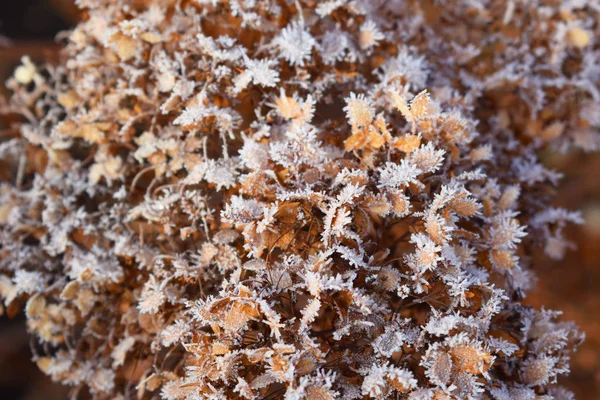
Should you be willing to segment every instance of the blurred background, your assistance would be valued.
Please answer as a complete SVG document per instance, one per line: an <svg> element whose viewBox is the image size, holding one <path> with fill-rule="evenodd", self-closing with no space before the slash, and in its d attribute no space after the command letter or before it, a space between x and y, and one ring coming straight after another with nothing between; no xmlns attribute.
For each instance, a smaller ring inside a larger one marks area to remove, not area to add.
<svg viewBox="0 0 600 400"><path fill-rule="evenodd" d="M581 209L586 220L586 225L568 228L568 238L578 244L578 249L568 252L564 261L552 262L540 252L534 267L539 278L538 287L528 296L527 303L537 307L563 310L565 320L574 320L587 335L587 339L572 361L570 376L560 380L581 400L600 399L600 178L600 154L586 154L576 151L567 154L545 153L542 158L546 165L559 171L566 175L558 188L557 205L572 209ZM56 60L60 45L54 39L57 33L68 29L78 22L79 14L72 0L17 0L4 5L0 10L0 94L4 93L4 81L9 77L23 55L28 55L35 61ZM52 383L31 361L28 337L25 328L24 317L23 313L11 320L4 316L0 317L0 400L46 400L65 399L68 393L66 389Z"/></svg>
<svg viewBox="0 0 600 400"><path fill-rule="evenodd" d="M0 97L5 94L4 83L18 65L23 55L29 55L35 63L45 60L55 60L61 45L54 40L57 33L68 29L77 23L78 13L73 0L2 0L0 10ZM43 374L31 360L30 341L25 328L25 318L22 311L16 318L10 319L5 315L0 316L0 400L62 400L68 398L68 389L52 383L50 379Z"/></svg>

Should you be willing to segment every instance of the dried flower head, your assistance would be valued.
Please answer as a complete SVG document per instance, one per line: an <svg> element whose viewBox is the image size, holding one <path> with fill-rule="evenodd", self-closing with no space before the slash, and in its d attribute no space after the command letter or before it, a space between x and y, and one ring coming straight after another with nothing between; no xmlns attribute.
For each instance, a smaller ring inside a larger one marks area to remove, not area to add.
<svg viewBox="0 0 600 400"><path fill-rule="evenodd" d="M598 148L600 10L593 0L557 1L357 1L78 0L86 16L71 33L57 65L35 65L26 57L6 84L12 96L0 105L7 130L0 144L0 161L7 171L0 185L0 292L7 314L14 315L24 304L30 333L35 337L34 360L53 379L97 398L238 399L530 399L568 393L556 383L556 376L567 373L570 356L583 337L572 323L558 322L558 313L526 307L520 302L534 282L527 254L540 244L551 258L561 257L571 246L562 232L568 223L582 223L579 213L550 207L550 189L561 176L539 164L542 149Z"/></svg>

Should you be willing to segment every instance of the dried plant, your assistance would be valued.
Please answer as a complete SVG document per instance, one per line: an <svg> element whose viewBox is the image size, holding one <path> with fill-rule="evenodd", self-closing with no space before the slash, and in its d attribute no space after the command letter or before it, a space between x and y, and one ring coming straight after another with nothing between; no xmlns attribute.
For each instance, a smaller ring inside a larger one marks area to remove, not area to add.
<svg viewBox="0 0 600 400"><path fill-rule="evenodd" d="M4 174L0 189L0 293L10 316L25 307L35 361L48 376L96 398L229 399L571 399L573 395L556 384L557 376L568 372L570 354L583 338L573 324L557 320L557 312L531 309L520 302L536 280L528 267L532 246L543 246L548 257L559 258L572 246L562 235L567 223L582 223L578 212L548 207L560 174L545 168L537 159L543 149L598 148L600 117L600 7L595 0L448 0L338 0L319 2L304 0L77 0L86 17L68 36L61 64L40 66L25 58L7 84L12 96L2 104L5 127L0 153Z"/></svg>

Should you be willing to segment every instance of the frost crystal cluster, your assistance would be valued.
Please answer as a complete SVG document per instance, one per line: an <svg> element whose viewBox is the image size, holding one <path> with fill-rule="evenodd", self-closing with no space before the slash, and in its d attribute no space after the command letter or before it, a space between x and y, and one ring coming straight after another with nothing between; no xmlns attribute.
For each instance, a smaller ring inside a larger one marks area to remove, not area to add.
<svg viewBox="0 0 600 400"><path fill-rule="evenodd" d="M25 58L7 84L12 96L1 103L5 128L0 145L2 172L0 191L0 292L7 315L25 309L35 363L53 379L98 399L418 399L572 400L572 394L555 384L558 375L569 373L569 356L583 338L573 324L557 320L558 312L532 309L520 303L535 281L529 266L533 246L541 246L550 258L561 258L572 245L562 236L566 224L583 222L577 212L549 207L560 174L545 168L537 159L542 149L598 148L600 117L600 7L596 0L328 0L77 0L85 18L67 37L60 64L40 66Z"/></svg>

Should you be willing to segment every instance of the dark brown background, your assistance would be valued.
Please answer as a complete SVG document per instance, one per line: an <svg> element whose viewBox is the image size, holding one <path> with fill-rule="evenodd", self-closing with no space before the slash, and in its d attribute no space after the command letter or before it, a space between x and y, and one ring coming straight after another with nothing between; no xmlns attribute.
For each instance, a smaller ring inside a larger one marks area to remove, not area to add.
<svg viewBox="0 0 600 400"><path fill-rule="evenodd" d="M540 254L534 267L539 278L539 283L527 301L533 306L564 310L564 319L573 320L587 333L587 340L573 359L571 376L560 380L577 394L579 400L600 399L600 178L600 156L574 151L565 155L549 153L543 155L543 160L547 165L564 173L565 177L560 184L556 204L569 208L583 210L587 225L569 228L569 239L578 243L578 249L567 254L565 260L553 263ZM53 39L59 31L67 29L75 24L78 16L71 0L16 0L0 8L0 38L0 80L4 81L12 72L23 54L29 55L35 60L54 59L60 46ZM66 390L50 382L31 361L28 337L25 330L24 317L20 316L13 320L0 316L0 400L50 400L67 398Z"/></svg>

